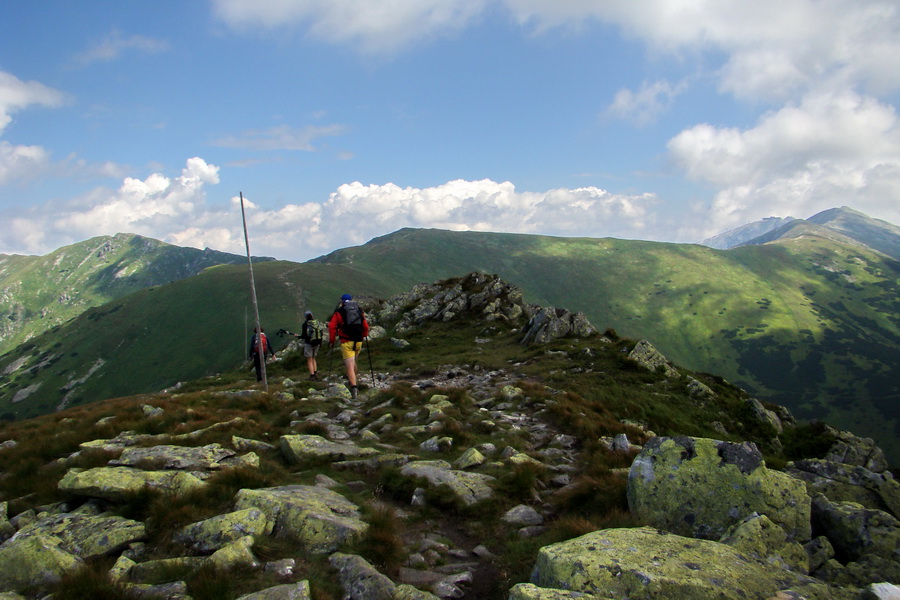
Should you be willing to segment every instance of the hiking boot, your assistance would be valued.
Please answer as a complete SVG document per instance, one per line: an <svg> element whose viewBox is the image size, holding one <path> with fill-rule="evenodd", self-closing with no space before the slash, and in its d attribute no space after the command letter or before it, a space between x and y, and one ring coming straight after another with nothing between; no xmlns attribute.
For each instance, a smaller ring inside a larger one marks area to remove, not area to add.
<svg viewBox="0 0 900 600"><path fill-rule="evenodd" d="M312 373L310 376L310 381L318 381L317 373Z"/></svg>
<svg viewBox="0 0 900 600"><path fill-rule="evenodd" d="M351 386L350 390L351 394L352 399L357 399L358 397L358 387L356 386Z"/></svg>

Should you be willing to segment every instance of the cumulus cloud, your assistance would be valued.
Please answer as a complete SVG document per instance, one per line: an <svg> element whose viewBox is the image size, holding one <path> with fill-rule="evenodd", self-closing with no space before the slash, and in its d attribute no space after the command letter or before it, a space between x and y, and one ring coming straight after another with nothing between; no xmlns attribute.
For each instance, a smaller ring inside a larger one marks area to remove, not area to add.
<svg viewBox="0 0 900 600"><path fill-rule="evenodd" d="M83 67L96 62L109 62L117 59L125 52L132 50L147 54L152 54L166 51L170 48L167 41L140 35L125 36L121 31L114 29L101 41L73 58L75 65Z"/></svg>
<svg viewBox="0 0 900 600"><path fill-rule="evenodd" d="M820 210L846 205L893 222L900 222L900 204L889 200L900 196L900 124L894 107L852 92L834 94L810 94L799 103L765 114L754 127L748 129L718 128L704 123L686 130L668 142L671 159L693 179L713 184L719 189L712 203L713 220L708 231L713 233L766 216L809 216Z"/></svg>
<svg viewBox="0 0 900 600"><path fill-rule="evenodd" d="M738 0L652 0L648 2L634 2L630 0L561 0L554 2L539 0L502 0L518 22L542 29L580 23L589 18L620 27L626 34L640 39L656 52L688 54L695 52L713 51L723 55L724 61L719 72L721 90L744 98L782 100L817 89L858 86L874 94L882 94L900 87L900 71L895 68L895 57L900 55L900 7L892 0L798 0L786 3L778 0L761 0L749 3Z"/></svg>
<svg viewBox="0 0 900 600"><path fill-rule="evenodd" d="M617 195L598 188L558 189L542 192L518 192L511 182L457 180L429 188L400 187L394 184L367 185L357 182L343 185L322 201L266 208L245 197L245 207L253 254L302 261L341 247L359 244L405 227L495 231L587 236L644 237L647 227L655 223L653 209L658 201L653 194ZM28 209L7 209L0 227L0 252L43 254L63 245L98 235L132 232L180 245L244 253L244 245L239 198L218 204L206 202L207 189L219 183L218 167L198 158L191 158L177 178L155 173L143 179L126 178L117 190L98 189L67 204Z"/></svg>

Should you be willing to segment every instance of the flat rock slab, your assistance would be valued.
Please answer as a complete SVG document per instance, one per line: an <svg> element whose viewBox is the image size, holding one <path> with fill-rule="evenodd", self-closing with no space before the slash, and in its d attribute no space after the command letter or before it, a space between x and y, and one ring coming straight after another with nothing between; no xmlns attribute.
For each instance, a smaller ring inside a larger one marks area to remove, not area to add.
<svg viewBox="0 0 900 600"><path fill-rule="evenodd" d="M53 536L62 541L61 548L85 560L111 555L124 549L134 542L143 540L146 536L145 528L143 523L116 516L97 516L73 514L62 514L43 519L24 527L18 532L17 537L25 537L37 535Z"/></svg>
<svg viewBox="0 0 900 600"><path fill-rule="evenodd" d="M628 598L634 600L661 598L672 600L767 600L784 590L820 590L826 586L816 580L746 556L730 546L707 540L694 539L666 533L647 527L631 529L612 529L593 532L574 539L544 547L539 552L532 576L532 583L545 588L591 594L604 598Z"/></svg>
<svg viewBox="0 0 900 600"><path fill-rule="evenodd" d="M493 497L493 489L490 484L496 479L487 475L452 469L449 463L439 460L437 461L418 461L409 463L401 468L401 474L408 477L422 477L426 479L433 485L447 485L454 495L467 506Z"/></svg>
<svg viewBox="0 0 900 600"><path fill-rule="evenodd" d="M324 459L336 461L355 459L377 455L378 451L372 448L360 447L353 444L334 442L317 435L286 435L279 438L279 447L288 461L295 463L308 459Z"/></svg>
<svg viewBox="0 0 900 600"><path fill-rule="evenodd" d="M191 474L181 471L146 471L129 467L99 467L85 470L70 469L58 484L59 490L75 495L118 500L122 500L146 487L178 495L187 493L206 485L203 481Z"/></svg>
<svg viewBox="0 0 900 600"><path fill-rule="evenodd" d="M161 445L149 447L126 447L118 459L110 461L109 465L137 467L148 470L176 470L191 471L214 470L221 468L221 461L236 455L236 451L224 448L218 443L199 447L189 447L173 445Z"/></svg>
<svg viewBox="0 0 900 600"><path fill-rule="evenodd" d="M325 488L314 486L293 485L272 488L239 490L235 498L235 510L257 508L265 513L271 523L273 535L294 539L304 544L309 551L316 553L331 553L342 544L363 534L369 526L362 520L357 506L339 494Z"/></svg>

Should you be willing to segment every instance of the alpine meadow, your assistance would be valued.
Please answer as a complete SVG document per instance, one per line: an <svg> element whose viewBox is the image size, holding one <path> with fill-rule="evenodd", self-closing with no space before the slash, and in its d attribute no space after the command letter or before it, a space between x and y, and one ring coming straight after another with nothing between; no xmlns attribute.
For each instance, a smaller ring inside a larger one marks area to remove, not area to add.
<svg viewBox="0 0 900 600"><path fill-rule="evenodd" d="M805 219L772 222L774 228L733 248L715 249L707 246L602 238L565 238L534 235L407 229L303 263L255 259L254 268L262 323L278 351L289 340L274 334L281 329L298 332L304 309L326 319L343 292L362 298L386 298L421 284L474 272L495 274L523 291L526 302L583 312L600 331L609 329L624 337L647 340L673 361L689 369L721 377L764 401L787 406L802 421L820 419L861 436L874 438L895 466L900 464L900 386L895 373L900 360L900 228L843 207ZM46 257L0 256L0 311L4 315L0 338L0 415L7 420L20 420L109 398L148 393L244 365L253 318L246 259L209 251L179 249L137 236L121 234L57 250ZM421 362L439 360L423 348Z"/></svg>

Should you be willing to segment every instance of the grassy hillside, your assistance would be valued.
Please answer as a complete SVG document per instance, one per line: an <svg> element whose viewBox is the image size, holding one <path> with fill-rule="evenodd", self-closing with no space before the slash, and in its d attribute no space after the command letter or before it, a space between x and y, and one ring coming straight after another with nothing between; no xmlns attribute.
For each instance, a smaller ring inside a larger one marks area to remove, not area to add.
<svg viewBox="0 0 900 600"><path fill-rule="evenodd" d="M799 236L764 245L720 251L700 246L606 239L580 239L486 233L406 230L364 246L342 250L319 260L399 279L404 285L477 269L496 273L523 289L529 301L583 311L599 328L612 327L628 337L648 338L672 359L693 369L718 374L763 398L787 405L804 418L822 418L879 440L893 456L900 456L900 386L892 374L900 359L900 263L855 244L814 236Z"/></svg>
<svg viewBox="0 0 900 600"><path fill-rule="evenodd" d="M132 234L118 234L114 236L101 236L59 249L44 256L0 255L0 328L0 354L53 327L64 323L87 309L127 295L144 288L182 279L196 274L209 266L245 262L246 258L216 251L177 247L152 239Z"/></svg>
<svg viewBox="0 0 900 600"><path fill-rule="evenodd" d="M263 326L271 333L281 328L297 331L301 312L308 308L325 318L342 292L385 298L415 285L478 270L497 274L524 290L526 301L583 311L599 329L614 328L622 336L649 339L670 358L692 370L717 374L763 398L789 406L801 419L824 418L837 425L876 439L896 462L900 462L900 385L892 375L900 359L900 269L897 262L859 246L813 236L786 239L770 244L720 251L701 246L634 241L408 229L303 264L276 262L256 264L256 276ZM243 358L252 315L246 266L212 268L194 278L145 290L91 311L0 357L0 415L19 418L107 397L158 390L174 383L235 367Z"/></svg>

